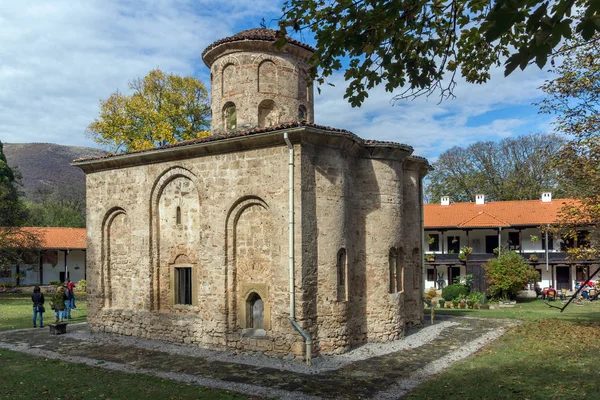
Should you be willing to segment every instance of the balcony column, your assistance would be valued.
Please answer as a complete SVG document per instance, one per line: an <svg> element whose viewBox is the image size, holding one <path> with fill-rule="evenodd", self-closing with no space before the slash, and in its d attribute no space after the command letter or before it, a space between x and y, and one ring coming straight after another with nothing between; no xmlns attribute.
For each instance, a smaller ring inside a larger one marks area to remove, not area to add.
<svg viewBox="0 0 600 400"><path fill-rule="evenodd" d="M468 228L466 231L466 236L467 242L466 246L469 247L470 247L470 241L469 234L470 230Z"/></svg>
<svg viewBox="0 0 600 400"><path fill-rule="evenodd" d="M444 243L445 241L444 236L444 232L446 231L442 230L440 231L441 235L441 254L445 254L444 249Z"/></svg>
<svg viewBox="0 0 600 400"><path fill-rule="evenodd" d="M522 254L523 252L522 229L520 229L518 230L519 234L519 253Z"/></svg>

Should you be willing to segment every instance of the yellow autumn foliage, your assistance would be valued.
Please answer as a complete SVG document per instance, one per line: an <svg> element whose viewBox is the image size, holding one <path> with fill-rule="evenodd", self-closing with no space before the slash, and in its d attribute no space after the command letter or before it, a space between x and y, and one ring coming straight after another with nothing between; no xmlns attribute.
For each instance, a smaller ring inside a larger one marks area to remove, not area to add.
<svg viewBox="0 0 600 400"><path fill-rule="evenodd" d="M193 77L183 77L172 74L167 74L156 68L143 78L137 78L129 83L130 96L119 92L112 93L106 100L101 100L99 116L87 127L86 134L96 142L115 152L126 152L149 149L191 139L205 137L210 134L210 106L207 89L201 81Z"/></svg>

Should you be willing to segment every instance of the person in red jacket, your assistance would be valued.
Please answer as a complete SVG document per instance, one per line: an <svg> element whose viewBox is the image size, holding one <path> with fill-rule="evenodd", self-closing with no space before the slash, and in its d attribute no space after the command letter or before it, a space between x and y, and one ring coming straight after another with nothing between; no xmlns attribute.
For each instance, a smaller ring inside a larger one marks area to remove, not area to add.
<svg viewBox="0 0 600 400"><path fill-rule="evenodd" d="M76 285L75 283L69 280L67 280L67 287L69 291L71 296L70 299L70 309L76 309L75 302L74 289Z"/></svg>

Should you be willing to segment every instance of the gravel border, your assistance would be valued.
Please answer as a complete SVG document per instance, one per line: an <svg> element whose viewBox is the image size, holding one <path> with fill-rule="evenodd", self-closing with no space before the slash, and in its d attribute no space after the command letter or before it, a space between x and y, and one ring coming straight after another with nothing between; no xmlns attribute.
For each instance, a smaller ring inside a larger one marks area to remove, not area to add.
<svg viewBox="0 0 600 400"><path fill-rule="evenodd" d="M216 361L261 367L271 368L310 375L339 369L354 362L403 350L422 346L434 340L447 328L460 324L450 321L444 321L431 326L418 329L411 329L407 336L403 339L385 343L369 343L341 355L321 355L312 359L312 364L309 368L304 362L298 360L268 356L260 352L246 353L239 353L229 350L215 350L178 344L166 341L140 338L132 336L124 336L107 333L85 331L81 330L67 333L67 337L91 343L106 344L113 344L194 357L201 357L211 361Z"/></svg>

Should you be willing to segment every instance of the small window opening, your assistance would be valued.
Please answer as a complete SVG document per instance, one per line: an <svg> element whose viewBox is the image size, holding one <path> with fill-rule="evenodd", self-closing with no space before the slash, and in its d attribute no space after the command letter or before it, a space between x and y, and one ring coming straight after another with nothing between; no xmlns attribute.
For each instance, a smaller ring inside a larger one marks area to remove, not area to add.
<svg viewBox="0 0 600 400"><path fill-rule="evenodd" d="M191 305L192 303L192 271L191 267L179 267L175 269L175 296L176 304L180 304Z"/></svg>
<svg viewBox="0 0 600 400"><path fill-rule="evenodd" d="M224 108L223 117L224 121L225 129L229 131L234 130L237 128L237 121L236 106L232 103L227 103Z"/></svg>
<svg viewBox="0 0 600 400"><path fill-rule="evenodd" d="M307 112L305 107L304 106L300 106L298 110L298 120L301 121L306 121L307 119Z"/></svg>
<svg viewBox="0 0 600 400"><path fill-rule="evenodd" d="M396 249L392 247L389 252L389 256L388 260L389 266L389 293L395 293L398 291L397 280L397 253Z"/></svg>
<svg viewBox="0 0 600 400"><path fill-rule="evenodd" d="M347 261L346 250L343 248L339 250L337 257L337 301L347 301Z"/></svg>
<svg viewBox="0 0 600 400"><path fill-rule="evenodd" d="M264 303L260 296L256 292L252 292L248 297L246 301L246 320L246 327L252 329L263 329L264 323Z"/></svg>
<svg viewBox="0 0 600 400"><path fill-rule="evenodd" d="M179 205L176 210L176 223L177 225L181 225L181 208Z"/></svg>

